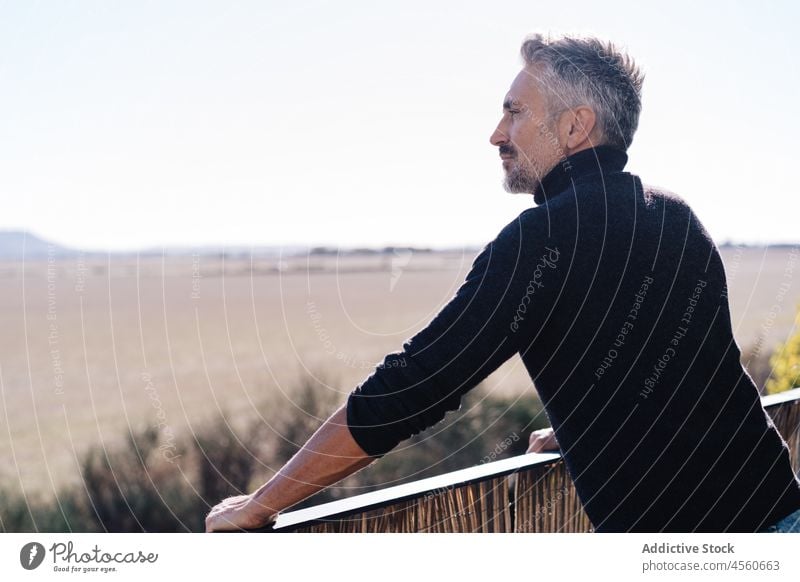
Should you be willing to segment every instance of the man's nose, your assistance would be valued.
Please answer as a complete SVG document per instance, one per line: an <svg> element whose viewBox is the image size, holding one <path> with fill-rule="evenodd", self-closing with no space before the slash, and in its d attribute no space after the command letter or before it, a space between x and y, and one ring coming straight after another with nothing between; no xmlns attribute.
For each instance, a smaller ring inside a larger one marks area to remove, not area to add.
<svg viewBox="0 0 800 582"><path fill-rule="evenodd" d="M507 142L508 142L508 137L498 126L495 130L490 137L490 143L494 146L499 146Z"/></svg>

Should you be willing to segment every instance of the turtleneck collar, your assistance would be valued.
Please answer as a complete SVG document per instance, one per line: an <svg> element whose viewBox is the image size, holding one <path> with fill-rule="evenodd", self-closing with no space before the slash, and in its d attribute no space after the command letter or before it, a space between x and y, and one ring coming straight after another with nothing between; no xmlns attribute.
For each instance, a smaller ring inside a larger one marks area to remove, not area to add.
<svg viewBox="0 0 800 582"><path fill-rule="evenodd" d="M568 189L574 182L589 176L622 171L628 159L626 152L620 149L606 145L597 145L599 146L582 150L562 159L545 176L533 194L535 203L542 204Z"/></svg>

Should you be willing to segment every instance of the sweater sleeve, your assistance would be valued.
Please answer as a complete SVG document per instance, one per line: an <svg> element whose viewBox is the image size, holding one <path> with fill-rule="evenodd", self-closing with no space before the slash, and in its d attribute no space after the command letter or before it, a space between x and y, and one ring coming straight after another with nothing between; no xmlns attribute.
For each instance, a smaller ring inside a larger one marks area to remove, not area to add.
<svg viewBox="0 0 800 582"><path fill-rule="evenodd" d="M505 226L494 240L485 246L474 261L465 280L455 294L423 330L404 342L401 351L388 354L371 375L350 393L347 400L347 423L353 438L365 452L374 457L382 457L400 442L441 421L446 412L460 409L462 396L478 384L520 349L526 330L548 311L548 285L554 286L559 250L543 234L546 229L524 217L536 209L529 209Z"/></svg>

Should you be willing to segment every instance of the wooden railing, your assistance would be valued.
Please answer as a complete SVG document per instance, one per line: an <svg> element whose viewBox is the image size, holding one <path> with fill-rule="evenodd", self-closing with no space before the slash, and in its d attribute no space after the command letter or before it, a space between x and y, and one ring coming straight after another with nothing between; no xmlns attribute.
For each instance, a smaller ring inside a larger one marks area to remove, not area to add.
<svg viewBox="0 0 800 582"><path fill-rule="evenodd" d="M592 532L591 524L582 507L563 461L558 453L545 454L528 454L488 463L299 510L281 514L269 532L346 532L357 533L382 532ZM779 394L762 397L762 403L790 449L792 465L796 473L800 472L800 388Z"/></svg>

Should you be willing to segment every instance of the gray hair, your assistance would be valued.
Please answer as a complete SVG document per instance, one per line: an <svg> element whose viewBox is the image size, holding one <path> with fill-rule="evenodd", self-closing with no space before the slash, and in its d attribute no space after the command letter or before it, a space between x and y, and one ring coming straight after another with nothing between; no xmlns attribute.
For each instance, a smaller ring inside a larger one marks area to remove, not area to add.
<svg viewBox="0 0 800 582"><path fill-rule="evenodd" d="M595 113L605 143L627 151L636 130L641 109L641 92L644 75L630 57L616 48L612 43L591 37L585 38L565 36L554 39L544 38L540 33L526 37L520 51L526 65L541 65L540 70L542 74L538 80L547 97L550 121L566 109L583 105L589 106Z"/></svg>

